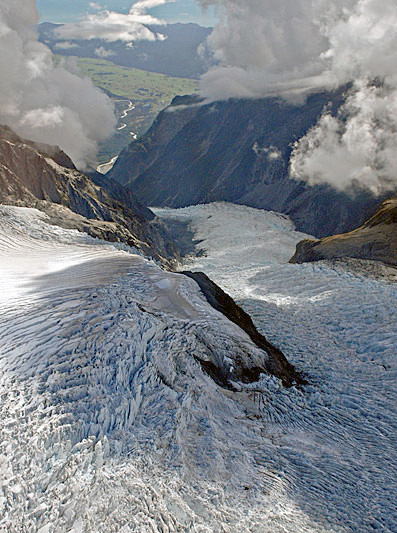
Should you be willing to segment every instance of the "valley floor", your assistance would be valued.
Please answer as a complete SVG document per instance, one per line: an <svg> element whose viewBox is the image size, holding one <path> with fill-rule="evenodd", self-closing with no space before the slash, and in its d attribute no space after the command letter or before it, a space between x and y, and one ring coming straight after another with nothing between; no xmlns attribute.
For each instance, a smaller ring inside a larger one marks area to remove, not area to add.
<svg viewBox="0 0 397 533"><path fill-rule="evenodd" d="M52 533L112 532L277 533L396 531L396 421L397 286L323 263L300 265L287 264L301 236L285 216L239 206L212 204L176 210L157 210L160 216L188 224L200 255L187 260L183 267L204 271L249 311L259 329L305 374L310 384L302 390L282 388L276 379L263 376L258 383L239 387L238 393L220 388L204 373L194 357L216 357L222 365L235 365L236 351L259 357L246 335L209 306L192 279L166 272L126 247L108 244L73 231L47 225L44 215L35 210L0 206L0 531Z"/></svg>

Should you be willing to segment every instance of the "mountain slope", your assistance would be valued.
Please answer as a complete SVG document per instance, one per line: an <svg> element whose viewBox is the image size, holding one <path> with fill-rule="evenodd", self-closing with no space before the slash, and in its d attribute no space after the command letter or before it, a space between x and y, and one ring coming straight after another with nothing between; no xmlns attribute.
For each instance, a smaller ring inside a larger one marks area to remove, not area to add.
<svg viewBox="0 0 397 533"><path fill-rule="evenodd" d="M176 98L171 106L160 114L149 131L142 137L124 149L110 172L109 177L132 187L139 200L146 205L176 207L222 200L281 212L289 215L299 230L319 237L355 228L371 215L381 200L362 190L350 196L326 186L311 187L304 183L289 179L288 164L293 142L306 133L316 122L326 106L334 113L343 101L343 91L310 95L305 105L295 105L273 98L258 100L232 100L206 105L199 105L199 101L192 97Z"/></svg>
<svg viewBox="0 0 397 533"><path fill-rule="evenodd" d="M353 258L380 261L387 264L397 266L397 199L393 198L383 203L373 216L358 228L348 233L330 236L321 240L314 240L306 239L298 243L295 254L289 262L298 263L317 261L322 259Z"/></svg>
<svg viewBox="0 0 397 533"><path fill-rule="evenodd" d="M69 157L56 147L36 143L20 139L8 126L0 126L0 203L5 204L39 208L49 215L53 223L86 232L93 236L107 240L123 242L165 262L174 255L175 251L164 235L160 224L154 222L154 215L135 200L131 192L124 192L123 187L111 187L112 192L108 193L102 186L107 182L97 177L98 184L76 169Z"/></svg>

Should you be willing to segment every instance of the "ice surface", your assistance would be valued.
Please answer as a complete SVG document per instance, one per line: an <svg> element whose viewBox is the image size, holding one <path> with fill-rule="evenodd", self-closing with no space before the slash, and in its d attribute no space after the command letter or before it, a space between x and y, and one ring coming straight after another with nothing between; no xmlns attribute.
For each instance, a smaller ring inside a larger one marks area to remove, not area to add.
<svg viewBox="0 0 397 533"><path fill-rule="evenodd" d="M104 531L170 532L177 531L279 531L281 523L286 531L296 531L297 520L307 529L324 530L289 497L283 478L277 474L272 463L259 465L254 454L264 443L256 392L241 385L237 394L220 388L202 370L195 358L214 359L226 368L235 365L234 357L260 358L264 356L240 329L210 307L191 278L166 272L131 250L127 251L77 232L47 225L45 215L35 210L0 206L0 263L1 267L0 326L1 413L0 422L0 459L1 531L93 532ZM279 392L279 382L265 377L255 389Z"/></svg>
<svg viewBox="0 0 397 533"><path fill-rule="evenodd" d="M34 210L0 206L0 532L99 532L290 533L396 531L396 360L396 286L339 271L322 264L286 265L301 235L294 232L291 222L283 216L221 203L161 213L189 221L205 255L184 266L202 269L242 303L268 338L283 348L290 360L307 373L311 384L303 391L283 389L276 379L265 378L236 392L222 389L207 376L193 357L214 358L226 367L234 365L236 353L260 357L246 335L209 306L192 280L164 271L131 250L92 239L86 235L46 224L44 215Z"/></svg>
<svg viewBox="0 0 397 533"><path fill-rule="evenodd" d="M291 498L310 516L328 520L330 525L345 527L347 531L397 531L397 456L396 452L397 424L397 285L364 277L322 262L299 265L285 264L295 251L295 243L307 236L294 232L291 222L281 215L223 203L173 210L155 210L163 217L187 222L203 255L190 261L189 268L203 271L228 292L250 313L259 330L283 350L288 359L306 374L311 384L303 394L295 397L286 391L273 397L262 396L265 445L255 451L260 462L268 464L268 453L278 465L274 470L285 479Z"/></svg>

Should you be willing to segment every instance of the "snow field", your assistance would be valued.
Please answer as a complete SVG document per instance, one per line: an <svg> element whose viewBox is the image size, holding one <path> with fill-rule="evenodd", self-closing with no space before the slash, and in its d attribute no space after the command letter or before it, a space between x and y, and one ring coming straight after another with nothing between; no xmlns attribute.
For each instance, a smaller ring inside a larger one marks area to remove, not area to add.
<svg viewBox="0 0 397 533"><path fill-rule="evenodd" d="M294 252L296 242L307 236L294 231L291 223L284 215L223 203L216 203L179 209L155 209L160 216L184 221L192 232L202 255L186 261L184 268L203 271L239 302L251 316L259 330L272 342L281 348L289 360L305 373L310 383L301 395L285 390L271 395L264 393L259 396L263 426L263 444L254 451L259 464L273 463L275 472L283 478L291 498L308 516L329 522L327 528L340 527L347 531L363 532L372 531L397 532L397 457L396 453L397 431L396 407L397 403L397 285L354 274L329 263L322 262L299 265L286 264Z"/></svg>
<svg viewBox="0 0 397 533"><path fill-rule="evenodd" d="M232 392L220 388L202 370L193 356L216 359L219 364L231 365L235 353L248 357L263 357L244 333L209 306L193 281L178 274L168 273L138 255L70 230L47 225L45 215L34 210L1 206L0 211L0 259L2 288L0 302L0 532L58 532L215 532L344 531L343 526L330 529L324 517L309 516L291 496L289 484L278 467L277 434L263 425L263 398L285 397L277 380L264 377L260 383ZM275 421L280 424L279 407L268 406ZM303 396L297 391L291 391L292 400Z"/></svg>

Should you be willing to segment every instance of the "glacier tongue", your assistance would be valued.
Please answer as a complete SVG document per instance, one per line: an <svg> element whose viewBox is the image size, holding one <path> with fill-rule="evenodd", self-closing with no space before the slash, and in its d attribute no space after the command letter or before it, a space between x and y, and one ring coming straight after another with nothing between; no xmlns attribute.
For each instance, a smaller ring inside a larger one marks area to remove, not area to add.
<svg viewBox="0 0 397 533"><path fill-rule="evenodd" d="M350 273L325 263L301 265L286 264L302 234L295 233L291 222L281 215L229 204L213 204L177 210L161 210L161 215L188 222L203 254L183 267L205 271L249 312L263 334L282 348L288 359L306 372L311 384L302 390L281 388L277 379L264 376L259 383L238 386L236 392L218 387L192 356L215 358L227 368L235 364L236 348L245 356L262 357L243 332L210 307L192 280L162 270L130 249L46 224L44 215L36 210L0 206L0 532L108 532L281 533L395 531L397 522L396 489L397 388L396 285Z"/></svg>
<svg viewBox="0 0 397 533"><path fill-rule="evenodd" d="M179 209L157 209L157 215L187 224L196 241L201 255L188 261L184 268L203 271L234 298L251 316L260 332L282 349L288 360L305 373L311 385L305 388L304 394L295 396L286 391L279 394L261 395L264 439L260 447L252 451L259 464L269 465L269 454L277 464L276 472L285 481L289 495L304 513L327 523L327 532L339 527L346 531L365 532L370 531L397 532L397 457L395 452L397 437L397 358L397 283L374 279L327 262L298 265L287 264L303 234L294 231L290 221L280 214L224 203L216 203ZM297 517L293 516L297 531L317 531L301 526Z"/></svg>
<svg viewBox="0 0 397 533"><path fill-rule="evenodd" d="M238 386L235 392L219 388L195 360L216 358L226 369L236 364L235 357L264 358L245 333L208 305L196 284L185 276L169 273L125 247L108 244L74 231L48 225L44 214L32 209L0 206L0 260L1 268L0 323L1 414L0 421L0 531L81 532L115 531L160 532L187 531L199 532L224 531L296 531L299 523L304 531L327 531L323 525L305 514L288 494L288 485L279 471L279 459L271 452L278 445L271 429L267 435L263 425L260 398L284 395L277 379L264 376L259 383ZM268 443L260 458L256 457L264 442ZM292 389L289 397L301 397L301 393Z"/></svg>

